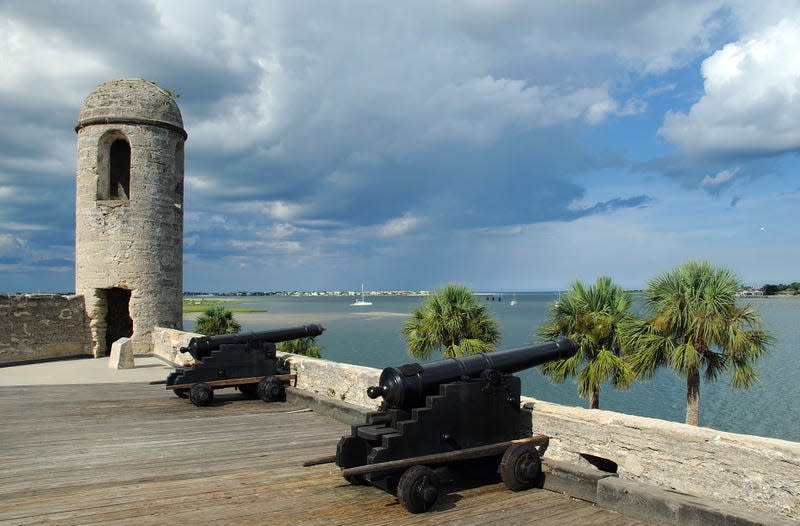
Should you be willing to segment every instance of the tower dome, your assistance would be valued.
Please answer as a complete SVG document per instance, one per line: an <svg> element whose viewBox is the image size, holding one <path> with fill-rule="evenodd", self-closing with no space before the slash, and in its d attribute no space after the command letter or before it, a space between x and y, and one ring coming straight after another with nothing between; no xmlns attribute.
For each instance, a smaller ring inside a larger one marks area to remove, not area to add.
<svg viewBox="0 0 800 526"><path fill-rule="evenodd" d="M180 110L170 94L153 82L135 78L125 78L106 82L97 87L84 101L81 107L75 131L92 124L147 124L179 131L186 139Z"/></svg>

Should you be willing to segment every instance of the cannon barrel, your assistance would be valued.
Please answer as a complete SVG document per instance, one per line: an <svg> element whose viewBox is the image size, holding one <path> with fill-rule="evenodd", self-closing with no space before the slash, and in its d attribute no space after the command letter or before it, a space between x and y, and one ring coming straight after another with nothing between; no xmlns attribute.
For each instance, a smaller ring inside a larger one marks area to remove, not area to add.
<svg viewBox="0 0 800 526"><path fill-rule="evenodd" d="M506 375L552 361L569 358L577 352L579 347L575 341L565 338L541 344L472 355L460 358L450 358L421 365L416 363L386 368L382 371L378 386L369 387L366 394L373 399L383 396L386 408L403 408L408 409L423 404L426 396L437 393L440 384L455 381L466 377L477 378L490 369Z"/></svg>
<svg viewBox="0 0 800 526"><path fill-rule="evenodd" d="M180 349L181 353L189 352L197 360L209 355L211 351L219 349L221 345L232 344L248 344L252 342L263 342L276 343L306 337L314 337L323 333L325 328L318 324L310 324L302 326L264 331L229 334L213 336L205 336L192 338L186 347Z"/></svg>

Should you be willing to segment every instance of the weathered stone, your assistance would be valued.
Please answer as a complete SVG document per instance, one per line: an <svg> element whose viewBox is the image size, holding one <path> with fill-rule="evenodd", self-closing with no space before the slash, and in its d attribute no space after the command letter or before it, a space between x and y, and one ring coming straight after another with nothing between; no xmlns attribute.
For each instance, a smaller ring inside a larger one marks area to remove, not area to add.
<svg viewBox="0 0 800 526"><path fill-rule="evenodd" d="M673 422L606 411L564 406L526 398L522 405L532 413L532 430L551 437L547 452L547 458L588 465L585 456L598 457L616 463L619 478L676 492L709 498L714 501L786 516L800 516L800 444L783 440L730 433Z"/></svg>
<svg viewBox="0 0 800 526"><path fill-rule="evenodd" d="M135 367L134 360L133 346L131 340L123 337L115 341L112 345L109 360L109 367L116 369L131 369Z"/></svg>
<svg viewBox="0 0 800 526"><path fill-rule="evenodd" d="M369 411L368 409L360 406L343 402L337 399L310 393L304 390L292 387L286 388L287 400L301 403L315 412L332 418L350 425L364 424L366 415Z"/></svg>
<svg viewBox="0 0 800 526"><path fill-rule="evenodd" d="M601 507L623 513L628 516L661 524L677 524L679 505L673 498L668 498L664 491L657 488L645 486L616 478L602 480L598 482L596 503Z"/></svg>
<svg viewBox="0 0 800 526"><path fill-rule="evenodd" d="M178 367L188 367L194 364L195 361L190 353L181 353L180 348L187 346L191 338L204 336L197 333L184 332L179 330L161 327L154 327L152 333L152 351L155 356Z"/></svg>
<svg viewBox="0 0 800 526"><path fill-rule="evenodd" d="M366 390L369 386L376 385L381 371L367 367L339 363L297 355L282 353L277 353L288 361L292 373L297 374L297 382L296 387L303 390L374 410L378 408L380 402L367 397Z"/></svg>
<svg viewBox="0 0 800 526"><path fill-rule="evenodd" d="M131 337L135 354L150 353L152 327L158 326L182 328L182 282L184 143L186 137L179 109L170 95L154 83L140 79L121 79L101 84L84 100L77 123L76 262L76 291L85 296L95 357L107 354L107 335ZM115 153L115 144L129 147L129 155ZM128 188L111 173L127 175ZM127 160L128 170L120 169L114 160Z"/></svg>
<svg viewBox="0 0 800 526"><path fill-rule="evenodd" d="M44 295L0 295L0 364L28 362L85 355L91 355L91 341L89 335L88 320L84 311L84 300L82 296Z"/></svg>
<svg viewBox="0 0 800 526"><path fill-rule="evenodd" d="M592 467L586 467L547 458L543 458L543 488L552 491L557 491L587 501L596 502L598 481L611 476L616 477L616 474L605 472Z"/></svg>
<svg viewBox="0 0 800 526"><path fill-rule="evenodd" d="M604 478L597 483L597 504L604 508L613 510L625 515L657 524L672 525L725 526L789 526L796 523L790 519L778 516L772 513L754 511L740 505L736 506L727 505L716 501L614 478Z"/></svg>

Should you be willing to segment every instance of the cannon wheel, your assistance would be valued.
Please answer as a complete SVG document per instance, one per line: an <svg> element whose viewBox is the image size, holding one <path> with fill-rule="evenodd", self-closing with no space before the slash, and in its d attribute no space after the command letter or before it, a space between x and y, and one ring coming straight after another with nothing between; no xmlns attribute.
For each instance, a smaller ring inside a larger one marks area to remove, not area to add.
<svg viewBox="0 0 800 526"><path fill-rule="evenodd" d="M419 513L427 511L433 506L438 497L440 484L437 476L431 468L425 466L417 465L407 469L399 479L397 490L397 497L401 505L408 511L412 513Z"/></svg>
<svg viewBox="0 0 800 526"><path fill-rule="evenodd" d="M502 458L499 469L501 477L506 486L513 491L518 491L530 488L537 482L541 473L541 462L539 454L536 448L530 444L514 444L507 448Z"/></svg>
<svg viewBox="0 0 800 526"><path fill-rule="evenodd" d="M250 398L258 398L258 384L243 384L236 387L245 397Z"/></svg>
<svg viewBox="0 0 800 526"><path fill-rule="evenodd" d="M177 389L174 389L174 393L177 397L182 398L184 399L188 397L188 393L189 389L181 388Z"/></svg>
<svg viewBox="0 0 800 526"><path fill-rule="evenodd" d="M273 376L268 376L260 381L258 384L257 391L259 398L266 402L270 402L285 401L285 390L281 381Z"/></svg>
<svg viewBox="0 0 800 526"><path fill-rule="evenodd" d="M205 383L198 383L189 388L189 400L196 406L200 407L209 405L213 401L214 395L212 387Z"/></svg>

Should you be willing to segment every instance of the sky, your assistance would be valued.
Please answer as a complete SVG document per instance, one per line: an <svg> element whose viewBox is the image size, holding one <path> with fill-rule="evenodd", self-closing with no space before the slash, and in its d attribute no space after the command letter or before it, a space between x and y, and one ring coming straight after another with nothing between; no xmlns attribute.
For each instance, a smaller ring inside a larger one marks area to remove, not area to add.
<svg viewBox="0 0 800 526"><path fill-rule="evenodd" d="M190 291L358 290L434 289L451 281L482 291L564 290L575 280L589 282L606 275L627 288L643 288L648 280L692 258L729 268L750 286L800 281L800 1L641 0L550 2L495 0L374 2L350 1L49 1L4 0L0 10L0 293L74 291L76 123L81 103L100 83L119 78L144 78L176 93L188 137L185 150L184 289Z"/></svg>

